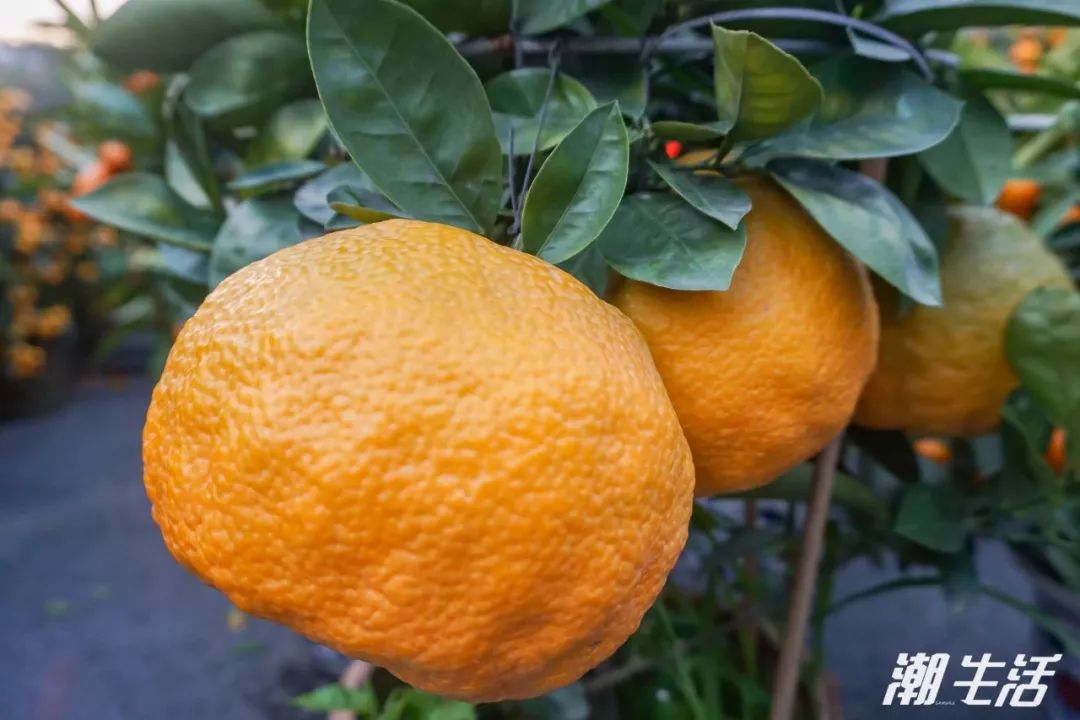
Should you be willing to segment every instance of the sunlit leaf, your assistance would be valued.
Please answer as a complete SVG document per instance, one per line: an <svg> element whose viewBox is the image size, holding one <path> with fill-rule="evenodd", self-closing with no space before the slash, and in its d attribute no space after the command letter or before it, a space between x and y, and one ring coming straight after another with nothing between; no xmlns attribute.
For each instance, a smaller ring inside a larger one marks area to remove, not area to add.
<svg viewBox="0 0 1080 720"><path fill-rule="evenodd" d="M276 111L259 131L246 155L246 164L252 168L271 163L305 159L312 152L326 132L327 126L326 116L318 100L310 99L293 102L283 106Z"/></svg>

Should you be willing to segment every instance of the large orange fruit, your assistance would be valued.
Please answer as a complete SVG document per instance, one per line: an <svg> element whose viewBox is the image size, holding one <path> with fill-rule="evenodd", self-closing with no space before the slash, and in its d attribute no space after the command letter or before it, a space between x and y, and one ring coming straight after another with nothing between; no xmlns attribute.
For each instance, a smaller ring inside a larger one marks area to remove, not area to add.
<svg viewBox="0 0 1080 720"><path fill-rule="evenodd" d="M747 176L736 181L753 200L753 209L745 220L748 245L727 292L690 292L670 290L628 280L616 289L612 301L633 319L647 340L695 456L698 495L741 491L764 484L819 450L847 424L861 389L875 362L877 339L877 313L867 273L781 187L761 177Z"/></svg>
<svg viewBox="0 0 1080 720"><path fill-rule="evenodd" d="M1072 283L1062 263L1043 246L1039 238L1016 218L992 207L956 207L950 210L950 237L941 259L941 277L944 306L901 308L897 294L888 287L879 287L882 331L878 365L865 389L854 418L857 423L882 429L902 429L920 435L970 436L989 431L997 425L1000 406L1018 382L1004 355L1004 330L1015 305L1030 291L1041 286L1070 288Z"/></svg>
<svg viewBox="0 0 1080 720"><path fill-rule="evenodd" d="M625 642L655 598L685 541L694 483L690 452L648 349L630 321L560 269L457 228L395 219L310 240L247 267L223 281L181 330L153 396L144 431L145 484L166 544L179 561L223 592L242 610L286 624L315 640L382 666L417 687L452 697L480 700L534 696L575 680Z"/></svg>

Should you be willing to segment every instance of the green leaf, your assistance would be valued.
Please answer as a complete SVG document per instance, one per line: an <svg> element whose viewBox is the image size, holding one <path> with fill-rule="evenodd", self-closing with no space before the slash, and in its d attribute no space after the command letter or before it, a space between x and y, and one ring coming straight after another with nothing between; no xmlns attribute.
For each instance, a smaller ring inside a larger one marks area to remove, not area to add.
<svg viewBox="0 0 1080 720"><path fill-rule="evenodd" d="M97 190L72 201L74 206L99 222L158 241L200 251L208 251L219 224L217 218L184 202L159 176L146 173L126 173L115 178Z"/></svg>
<svg viewBox="0 0 1080 720"><path fill-rule="evenodd" d="M940 305L942 301L936 249L918 222L890 191L879 183L861 174L819 161L794 159L772 161L767 168L786 190L791 193L826 231L851 253L900 291L922 304Z"/></svg>
<svg viewBox="0 0 1080 720"><path fill-rule="evenodd" d="M543 164L527 194L522 217L522 237L524 249L553 263L559 263L576 255L596 239L615 213L625 189L629 164L629 148L626 130L617 104L611 103L593 111L560 143Z"/></svg>
<svg viewBox="0 0 1080 720"><path fill-rule="evenodd" d="M430 22L443 32L458 32L473 36L498 35L508 32L513 0L401 0L405 4L416 10Z"/></svg>
<svg viewBox="0 0 1080 720"><path fill-rule="evenodd" d="M957 126L944 141L922 152L919 159L924 168L947 193L972 203L985 205L994 202L1012 171L1012 137L1005 120L989 101L981 96L968 97Z"/></svg>
<svg viewBox="0 0 1080 720"><path fill-rule="evenodd" d="M619 33L629 36L640 36L646 33L663 4L663 0L616 0L601 8L603 16Z"/></svg>
<svg viewBox="0 0 1080 720"><path fill-rule="evenodd" d="M644 193L625 197L612 220L601 235L597 242L604 257L611 266L627 277L675 290L726 290L742 256L746 241L745 227L732 230L700 213L678 197L666 194Z"/></svg>
<svg viewBox="0 0 1080 720"><path fill-rule="evenodd" d="M378 701L373 688L368 684L358 689L345 688L339 684L326 685L292 699L293 704L305 710L324 713L336 710L347 710L366 717L373 717L378 714Z"/></svg>
<svg viewBox="0 0 1080 720"><path fill-rule="evenodd" d="M180 102L174 108L173 116L170 120L170 128L174 143L192 179L196 182L210 206L220 215L224 214L220 186L211 157L204 127L199 117L184 103Z"/></svg>
<svg viewBox="0 0 1080 720"><path fill-rule="evenodd" d="M587 695L583 686L579 681L540 696L523 701L522 706L527 712L527 717L537 717L548 720L588 720L590 713L590 706Z"/></svg>
<svg viewBox="0 0 1080 720"><path fill-rule="evenodd" d="M160 132L159 127L145 105L123 87L107 82L77 82L71 87L74 113L85 128L86 139L92 140L123 139L134 145L141 146L144 151L158 139Z"/></svg>
<svg viewBox="0 0 1080 720"><path fill-rule="evenodd" d="M1059 226L1062 218L1069 209L1080 202L1080 186L1070 185L1051 199L1044 200L1040 208L1030 222L1031 229L1041 237L1047 237Z"/></svg>
<svg viewBox="0 0 1080 720"><path fill-rule="evenodd" d="M588 287L600 298L604 298L607 292L610 273L608 265L597 244L593 242L584 251L565 261L558 264L559 268L570 274Z"/></svg>
<svg viewBox="0 0 1080 720"><path fill-rule="evenodd" d="M769 137L785 130L817 110L822 100L822 88L799 61L758 35L748 31L732 31L714 25L712 29L715 51L714 89L720 126L730 127L732 139L747 140Z"/></svg>
<svg viewBox="0 0 1080 720"><path fill-rule="evenodd" d="M649 164L674 191L699 211L733 229L737 228L742 219L751 210L751 202L749 197L733 183L715 171L693 171L681 170L673 166L649 161Z"/></svg>
<svg viewBox="0 0 1080 720"><path fill-rule="evenodd" d="M1080 99L1080 83L1072 83L1044 75L1022 73L999 69L981 68L963 68L958 71L959 77L967 86L981 90L1001 89L1006 90L1016 90L1065 98Z"/></svg>
<svg viewBox="0 0 1080 720"><path fill-rule="evenodd" d="M301 160L307 158L325 134L327 127L327 121L320 102L314 99L295 101L279 108L261 129L249 148L245 160L247 166L253 168L267 164L292 160Z"/></svg>
<svg viewBox="0 0 1080 720"><path fill-rule="evenodd" d="M391 691L379 720L413 720L417 718L428 720L475 720L476 714L474 706L463 702L444 699L436 695L408 687L398 687Z"/></svg>
<svg viewBox="0 0 1080 720"><path fill-rule="evenodd" d="M169 187L173 190L186 202L195 207L205 209L210 207L210 202L201 186L174 141L170 140L166 144L164 162L164 176Z"/></svg>
<svg viewBox="0 0 1080 720"><path fill-rule="evenodd" d="M560 27L606 4L612 0L518 0L517 16L519 32L527 35L544 33Z"/></svg>
<svg viewBox="0 0 1080 720"><path fill-rule="evenodd" d="M1030 392L1018 391L1011 395L1001 409L1002 422L1000 431L1003 462L1003 471L999 482L1000 490L1005 500L1015 504L1044 500L1059 487L1058 479L1044 457L1044 452L1052 427Z"/></svg>
<svg viewBox="0 0 1080 720"><path fill-rule="evenodd" d="M990 587L982 586L983 594L1026 615L1038 626L1052 635L1061 642L1064 649L1070 656L1075 657L1080 656L1080 637L1075 630L1075 626L1048 613L1031 604L1019 600Z"/></svg>
<svg viewBox="0 0 1080 720"><path fill-rule="evenodd" d="M330 206L336 213L365 224L380 222L388 219L404 217L402 211L376 192L362 187L352 187L345 185L332 190L327 198Z"/></svg>
<svg viewBox="0 0 1080 720"><path fill-rule="evenodd" d="M503 153L519 155L532 153L539 131L540 135L539 151L544 151L554 147L590 112L596 108L596 101L583 84L565 74L558 74L552 89L542 129L539 122L550 77L550 71L544 68L525 68L504 73L491 80L483 87L492 109L495 128ZM509 148L510 130L514 132L514 148Z"/></svg>
<svg viewBox="0 0 1080 720"><path fill-rule="evenodd" d="M895 531L900 535L922 546L944 553L953 553L962 550L968 534L965 522L964 506L958 495L947 486L919 484L907 487L901 500L896 521Z"/></svg>
<svg viewBox="0 0 1080 720"><path fill-rule="evenodd" d="M210 256L209 283L212 289L228 276L251 263L266 257L281 249L294 245L302 240L296 211L289 199L284 197L256 198L245 201L232 210L216 236Z"/></svg>
<svg viewBox="0 0 1080 720"><path fill-rule="evenodd" d="M917 153L932 147L945 139L959 122L962 102L894 63L879 63L852 56L840 56L814 67L813 71L825 90L825 103L813 121L782 135L764 140L747 149L744 159L760 163L775 157L796 156L841 160L888 157Z"/></svg>
<svg viewBox="0 0 1080 720"><path fill-rule="evenodd" d="M441 33L414 11L391 0L312 0L308 28L308 47L318 89L331 125L357 164L386 198L414 217L454 225L482 233L492 226L502 200L503 160L486 96L475 73Z"/></svg>
<svg viewBox="0 0 1080 720"><path fill-rule="evenodd" d="M301 215L320 225L326 225L335 213L329 204L328 195L339 187L345 186L376 192L370 181L352 162L344 162L307 182L298 189L294 196L294 204Z"/></svg>
<svg viewBox="0 0 1080 720"><path fill-rule="evenodd" d="M663 139L672 139L690 142L705 142L723 137L730 129L730 125L723 122L707 123L703 124L680 121L659 121L652 123L651 128L656 136Z"/></svg>
<svg viewBox="0 0 1080 720"><path fill-rule="evenodd" d="M933 31L948 31L970 26L1028 25L1080 25L1080 7L1068 1L1056 0L889 0L882 11L872 18L874 22L907 35L917 35Z"/></svg>
<svg viewBox="0 0 1080 720"><path fill-rule="evenodd" d="M326 167L323 163L311 160L298 160L273 163L245 173L238 176L227 185L229 189L236 192L264 192L291 183L309 178L321 172Z"/></svg>
<svg viewBox="0 0 1080 720"><path fill-rule="evenodd" d="M302 42L291 34L275 31L257 31L232 38L216 46L198 59L190 69L190 81L184 95L185 102L198 115L219 126L232 127L260 122L273 110L307 90L311 82L306 53Z"/></svg>
<svg viewBox="0 0 1080 720"><path fill-rule="evenodd" d="M162 72L184 71L200 55L227 38L244 32L278 26L278 20L257 0L128 0L95 30L92 46L93 52L113 65L129 70L146 69Z"/></svg>
<svg viewBox="0 0 1080 720"><path fill-rule="evenodd" d="M1016 307L1007 326L1005 336L1007 357L1025 388L1032 394L1051 420L1056 424L1080 432L1080 355L1080 296L1077 292L1058 288L1039 288L1030 292Z"/></svg>

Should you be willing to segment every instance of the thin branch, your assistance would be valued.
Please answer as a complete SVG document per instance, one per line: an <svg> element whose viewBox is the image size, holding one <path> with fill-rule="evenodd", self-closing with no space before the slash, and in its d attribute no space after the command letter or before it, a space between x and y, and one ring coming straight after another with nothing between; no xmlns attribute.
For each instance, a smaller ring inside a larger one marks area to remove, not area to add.
<svg viewBox="0 0 1080 720"><path fill-rule="evenodd" d="M648 38L620 37L574 37L551 40L528 38L521 38L508 43L504 37L488 38L471 38L458 44L457 49L465 58L512 51L525 55L546 55L558 41L561 53L565 55L587 55L600 54L623 55L640 55L645 61L655 54L685 55L708 54L714 50L714 44L711 38L699 36L669 37L653 36ZM793 54L829 54L848 49L850 45L803 38L780 39L770 40L782 49Z"/></svg>
<svg viewBox="0 0 1080 720"><path fill-rule="evenodd" d="M796 566L785 628L782 638L772 696L770 720L791 720L794 715L807 626L821 558L826 524L840 446L839 437L829 443L819 455L815 464L802 541Z"/></svg>
<svg viewBox="0 0 1080 720"><path fill-rule="evenodd" d="M917 47L906 39L873 23L838 13L813 9L776 7L778 8L755 8L720 12L698 17L669 27L659 37L665 37L701 28L716 23L720 24L753 20L768 20L773 19L818 22L852 29L906 51L916 66L927 79L933 79L933 73L926 59Z"/></svg>
<svg viewBox="0 0 1080 720"><path fill-rule="evenodd" d="M516 234L521 228L521 215L532 177L534 165L539 151L542 135L555 85L558 76L561 60L560 47L557 41L552 47L548 56L548 61L550 68L548 81L537 124L536 135L521 185L516 208L514 224L511 230L511 234Z"/></svg>

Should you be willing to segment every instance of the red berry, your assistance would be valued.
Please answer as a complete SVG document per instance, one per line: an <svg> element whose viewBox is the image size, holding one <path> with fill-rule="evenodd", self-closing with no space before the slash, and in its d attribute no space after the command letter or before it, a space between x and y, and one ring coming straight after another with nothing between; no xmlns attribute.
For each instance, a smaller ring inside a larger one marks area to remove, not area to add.
<svg viewBox="0 0 1080 720"><path fill-rule="evenodd" d="M671 140L664 143L664 152L668 158L673 160L682 155L683 147L682 143L676 140Z"/></svg>

